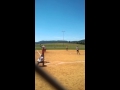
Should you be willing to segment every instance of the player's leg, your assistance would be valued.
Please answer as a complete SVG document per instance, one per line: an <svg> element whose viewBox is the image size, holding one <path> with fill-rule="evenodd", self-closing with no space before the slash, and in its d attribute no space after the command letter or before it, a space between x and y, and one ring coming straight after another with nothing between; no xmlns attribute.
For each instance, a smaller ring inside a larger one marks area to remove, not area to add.
<svg viewBox="0 0 120 90"><path fill-rule="evenodd" d="M40 59L37 60L37 65L39 65L40 61Z"/></svg>
<svg viewBox="0 0 120 90"><path fill-rule="evenodd" d="M42 58L43 65L44 67L44 57L45 59L44 54L43 52L43 60Z"/></svg>
<svg viewBox="0 0 120 90"><path fill-rule="evenodd" d="M80 54L79 51L80 50L77 50L77 54Z"/></svg>
<svg viewBox="0 0 120 90"><path fill-rule="evenodd" d="M80 51L79 54L80 56Z"/></svg>

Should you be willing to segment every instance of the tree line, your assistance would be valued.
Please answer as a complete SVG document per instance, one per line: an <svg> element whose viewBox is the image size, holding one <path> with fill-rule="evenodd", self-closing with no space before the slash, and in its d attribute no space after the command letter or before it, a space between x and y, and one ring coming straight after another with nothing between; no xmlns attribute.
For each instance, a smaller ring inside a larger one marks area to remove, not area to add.
<svg viewBox="0 0 120 90"><path fill-rule="evenodd" d="M65 41L61 40L58 40L54 41L56 40L47 41L43 41L35 42L35 44L39 44L52 43L69 43L80 44L84 44L85 46L85 38L84 40L74 41L67 41L63 40Z"/></svg>

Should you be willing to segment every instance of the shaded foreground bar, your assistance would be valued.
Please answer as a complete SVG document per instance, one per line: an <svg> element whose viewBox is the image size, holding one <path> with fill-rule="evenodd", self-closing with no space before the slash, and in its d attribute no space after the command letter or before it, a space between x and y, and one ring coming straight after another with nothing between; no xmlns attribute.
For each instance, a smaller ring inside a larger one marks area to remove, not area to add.
<svg viewBox="0 0 120 90"><path fill-rule="evenodd" d="M52 77L46 73L43 69L39 67L35 64L35 68L36 72L40 75L47 81L54 87L58 90L66 90L63 86L58 83L55 79L52 78L54 77Z"/></svg>

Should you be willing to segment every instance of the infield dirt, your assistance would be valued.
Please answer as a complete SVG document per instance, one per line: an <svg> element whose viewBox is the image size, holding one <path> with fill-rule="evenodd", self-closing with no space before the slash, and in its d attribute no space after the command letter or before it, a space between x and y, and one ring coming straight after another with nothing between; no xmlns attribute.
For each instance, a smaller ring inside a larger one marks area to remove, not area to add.
<svg viewBox="0 0 120 90"><path fill-rule="evenodd" d="M85 50L80 50L80 55L77 55L76 50L67 50L69 51L63 50L48 50L44 53L45 55L45 61L47 61L50 63L45 63L46 67L40 67L42 68L50 75L56 79L54 80L56 80L69 90L85 90ZM53 87L40 76L35 72L35 90L55 90L57 89L53 89L55 88ZM39 56L38 52L41 53L41 50L35 50L35 58L36 62L40 55ZM42 66L41 62L39 65L40 66Z"/></svg>

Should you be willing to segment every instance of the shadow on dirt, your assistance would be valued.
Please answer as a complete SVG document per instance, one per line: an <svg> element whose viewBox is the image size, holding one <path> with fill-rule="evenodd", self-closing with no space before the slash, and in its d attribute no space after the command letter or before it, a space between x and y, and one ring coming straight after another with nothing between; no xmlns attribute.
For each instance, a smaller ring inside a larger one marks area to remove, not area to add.
<svg viewBox="0 0 120 90"><path fill-rule="evenodd" d="M43 65L45 66L41 65L38 67L47 67L47 65Z"/></svg>

